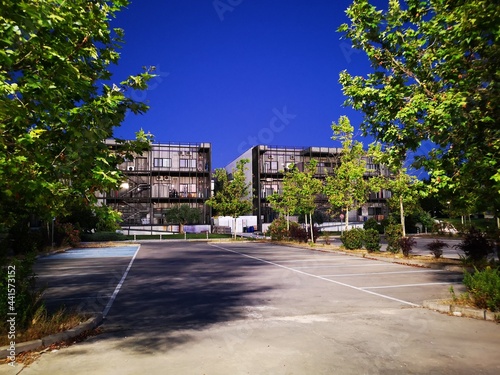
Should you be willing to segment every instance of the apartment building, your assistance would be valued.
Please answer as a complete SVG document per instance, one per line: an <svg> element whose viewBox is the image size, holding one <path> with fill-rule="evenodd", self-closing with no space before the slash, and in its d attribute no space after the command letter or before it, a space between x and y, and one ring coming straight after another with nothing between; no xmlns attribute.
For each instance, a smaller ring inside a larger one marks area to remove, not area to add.
<svg viewBox="0 0 500 375"><path fill-rule="evenodd" d="M211 143L153 143L150 150L119 165L119 169L125 174L126 180L121 186L119 190L109 192L100 197L102 203L110 206L122 213L123 225L165 225L165 214L171 208L178 205L186 204L191 207L199 209L201 213L201 224L210 224L211 210L205 203L211 193ZM107 141L111 148L115 144L113 140Z"/></svg>
<svg viewBox="0 0 500 375"><path fill-rule="evenodd" d="M271 222L279 215L270 207L267 197L282 190L282 183L285 171L293 164L302 172L306 165L313 159L317 160L316 178L322 179L333 173L340 160L341 148L319 147L287 147L258 145L249 149L224 168L230 173L234 169L238 161L242 159L248 159L246 175L247 182L251 184L253 192L253 214L257 216L258 227L262 230L262 224ZM349 212L349 221L363 221L371 217L381 220L388 215L386 199L390 197L390 191L383 190L371 194L368 202L364 204L362 208ZM387 169L367 158L367 168L371 171L365 175L368 179L371 175L388 175ZM328 199L324 196L318 196L316 200L318 210L324 212L328 217ZM341 220L337 217L333 217L334 220Z"/></svg>

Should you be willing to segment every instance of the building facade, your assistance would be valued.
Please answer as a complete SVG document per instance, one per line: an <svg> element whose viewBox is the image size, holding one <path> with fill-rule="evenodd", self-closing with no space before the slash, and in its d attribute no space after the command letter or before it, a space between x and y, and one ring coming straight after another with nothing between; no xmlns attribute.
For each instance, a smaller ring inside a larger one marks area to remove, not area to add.
<svg viewBox="0 0 500 375"><path fill-rule="evenodd" d="M205 203L211 194L211 143L152 143L150 150L119 165L119 169L125 174L126 180L118 190L106 193L100 197L102 203L112 207L122 214L123 225L164 225L167 211L174 206L186 204L193 208L199 209L201 214L200 224L210 224L211 210ZM113 147L114 141L108 139L107 144Z"/></svg>
<svg viewBox="0 0 500 375"><path fill-rule="evenodd" d="M257 216L259 229L262 229L262 225L273 221L279 215L270 207L267 197L271 195L282 191L282 183L286 171L293 163L300 171L304 171L305 166L314 158L317 162L317 168L315 176L320 179L324 179L333 173L340 160L341 148L317 147L284 147L259 145L251 148L225 167L229 174L234 169L238 161L242 159L248 159L246 174L247 182L251 184L253 192L253 214ZM350 221L363 221L373 217L378 220L385 218L388 213L386 201L390 196L390 191L382 190L371 194L369 200L358 210L348 212ZM371 170L366 175L367 179L372 175L388 175L388 170L379 164L374 164L371 159L367 157L367 169ZM326 197L321 195L316 198L318 210L328 217L328 201ZM333 216L334 221L341 218Z"/></svg>

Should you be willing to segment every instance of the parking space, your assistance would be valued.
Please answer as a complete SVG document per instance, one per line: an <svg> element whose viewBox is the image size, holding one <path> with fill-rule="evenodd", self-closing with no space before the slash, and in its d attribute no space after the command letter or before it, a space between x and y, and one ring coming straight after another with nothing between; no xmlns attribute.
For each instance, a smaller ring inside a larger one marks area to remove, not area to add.
<svg viewBox="0 0 500 375"><path fill-rule="evenodd" d="M111 306L111 300L124 276L131 265L131 261L139 249L138 245L116 247L75 249L39 258L36 263L34 269L37 276L37 285L44 289L43 296L48 311L58 310L62 305L66 308L86 313L102 313L108 305Z"/></svg>
<svg viewBox="0 0 500 375"><path fill-rule="evenodd" d="M464 374L498 374L500 367L496 354L499 343L498 331L492 322L458 318L419 308L424 300L449 296L448 287L459 281L461 275L443 271L411 267L337 253L329 253L268 243L161 241L145 241L132 257L113 257L41 260L38 264L47 279L54 278L62 288L67 287L65 298L80 296L95 302L93 307L110 309L103 322L101 334L80 344L46 355L22 371L25 375L58 373L87 374L123 373L124 363L128 373L175 374L395 374L403 373L424 374L444 373ZM58 287L48 292L58 293Z"/></svg>
<svg viewBox="0 0 500 375"><path fill-rule="evenodd" d="M317 279L333 283L362 292L398 302L410 306L421 306L424 300L446 298L450 298L450 287L459 292L463 290L462 282L462 274L443 270L425 269L358 257L337 253L327 253L296 248L260 244L260 246L253 245L232 247L224 245L218 248L228 251L282 268Z"/></svg>

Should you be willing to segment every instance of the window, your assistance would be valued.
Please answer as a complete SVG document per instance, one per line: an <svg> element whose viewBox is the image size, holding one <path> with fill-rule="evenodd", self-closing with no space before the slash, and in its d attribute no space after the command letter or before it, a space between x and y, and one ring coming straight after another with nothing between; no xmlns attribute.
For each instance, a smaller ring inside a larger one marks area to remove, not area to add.
<svg viewBox="0 0 500 375"><path fill-rule="evenodd" d="M171 166L171 159L169 158L154 158L153 163L154 167L160 168L163 167L170 168Z"/></svg>
<svg viewBox="0 0 500 375"><path fill-rule="evenodd" d="M137 157L135 160L135 168L138 170L146 170L148 169L148 165L147 158L141 157Z"/></svg>
<svg viewBox="0 0 500 375"><path fill-rule="evenodd" d="M278 162L276 161L273 161L269 162L265 162L265 172L272 171L277 171L278 169Z"/></svg>
<svg viewBox="0 0 500 375"><path fill-rule="evenodd" d="M180 168L196 168L196 160L194 159L180 159L180 165L179 163Z"/></svg>

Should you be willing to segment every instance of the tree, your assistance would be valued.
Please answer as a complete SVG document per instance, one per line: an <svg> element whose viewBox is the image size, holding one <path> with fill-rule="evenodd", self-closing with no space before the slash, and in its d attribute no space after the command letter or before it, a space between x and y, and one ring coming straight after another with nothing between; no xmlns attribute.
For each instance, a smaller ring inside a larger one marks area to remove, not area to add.
<svg viewBox="0 0 500 375"><path fill-rule="evenodd" d="M199 209L190 207L188 204L181 204L183 205L173 207L168 210L166 214L166 218L167 222L179 224L179 233L184 233L184 225L197 223L199 221L201 213Z"/></svg>
<svg viewBox="0 0 500 375"><path fill-rule="evenodd" d="M456 196L478 196L484 207L497 213L500 206L500 122L498 63L500 59L500 34L498 30L500 3L487 0L468 1L464 0L390 0L388 10L378 10L366 0L355 0L347 10L351 23L341 25L339 31L353 43L353 47L366 52L373 71L365 77L350 75L346 70L339 75L347 99L345 104L365 113L362 127L365 133L372 135L401 157L405 157L408 151L417 151L423 143L432 149L415 159L416 165L425 167L428 171L435 189L448 189Z"/></svg>
<svg viewBox="0 0 500 375"><path fill-rule="evenodd" d="M252 212L252 202L248 199L251 195L250 184L246 183L245 172L246 168L245 165L249 162L248 158L237 161L236 168L232 170L232 179L230 179L225 169L221 168L215 170L215 179L217 184L217 188L213 196L208 199L206 204L212 207L220 215L233 217L234 223L234 236L236 236L236 217Z"/></svg>
<svg viewBox="0 0 500 375"><path fill-rule="evenodd" d="M298 201L298 192L299 188L296 186L296 182L293 176L296 170L296 166L293 165L285 172L282 185L282 189L281 193L274 193L267 198L272 208L281 214L286 216L286 226L287 232L290 228L289 219L290 214L294 214L295 213Z"/></svg>
<svg viewBox="0 0 500 375"><path fill-rule="evenodd" d="M322 190L322 183L315 175L317 167L317 160L311 159L304 169L306 170L302 172L293 167L290 176L290 193L295 195L297 200L296 203L296 212L300 214L304 214L306 227L307 231L307 217L309 216L311 242L314 242L314 232L312 215L316 207L315 199Z"/></svg>
<svg viewBox="0 0 500 375"><path fill-rule="evenodd" d="M402 230L402 236L406 237L405 217L412 213L418 212L420 208L419 201L420 193L420 189L424 186L422 182L418 180L416 176L407 174L407 170L402 167L392 171L391 175L386 182L385 187L392 192L392 196L389 200L389 207L398 209L400 216L400 222Z"/></svg>
<svg viewBox="0 0 500 375"><path fill-rule="evenodd" d="M340 158L340 164L334 171L333 175L327 176L324 187L324 191L333 209L345 210L345 225L347 231L349 222L348 211L361 207L368 199L370 191L380 190L380 180L375 176L366 179L366 174L368 171L366 164L366 159L369 155L363 148L363 143L353 140L353 133L354 129L349 120L346 116L340 116L338 123L332 123L333 134L332 139L342 141L342 152Z"/></svg>
<svg viewBox="0 0 500 375"><path fill-rule="evenodd" d="M137 142L117 141L117 152L110 150L104 141L113 136L114 128L120 125L128 111L138 115L148 110L147 105L129 98L126 93L130 90L144 90L153 75L149 69L118 84L108 83L112 76L109 67L119 61L118 49L123 41L123 30L110 28L110 21L120 9L128 4L127 0L106 1L102 0L48 1L2 0L0 40L0 191L0 223L9 226L32 215L50 222L53 217L69 215L68 207L91 205L96 202L96 192L113 190L120 183L122 176L116 167L125 157L148 147L151 137L142 131L137 132Z"/></svg>

